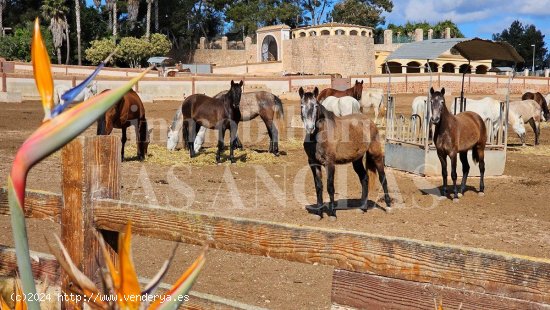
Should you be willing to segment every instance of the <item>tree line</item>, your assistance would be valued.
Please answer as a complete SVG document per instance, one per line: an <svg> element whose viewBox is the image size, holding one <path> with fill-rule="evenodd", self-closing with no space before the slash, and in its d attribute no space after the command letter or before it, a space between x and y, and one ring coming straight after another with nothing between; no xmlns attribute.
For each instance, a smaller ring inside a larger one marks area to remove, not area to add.
<svg viewBox="0 0 550 310"><path fill-rule="evenodd" d="M332 22L354 24L376 28L374 33L381 36L384 28L391 29L403 36L412 37L416 28L434 29L434 38L442 38L444 29L450 27L452 37L464 37L457 25L449 20L432 24L425 22L407 22L401 25L390 24L385 26L384 14L393 10L393 0L198 0L95 0L88 2L81 0L0 0L0 28L9 27L13 30L0 39L0 56L7 59L30 60L30 49L31 21L37 16L41 18L45 40L54 63L79 64L96 64L116 44L118 49L112 63L119 66L139 66L147 56L163 56L167 54L184 62L190 62L199 38L203 36L210 39L226 35L231 40L241 40L246 36L254 36L257 28L282 23L294 27ZM531 44L535 44L537 69L548 65L548 54L544 44L544 35L532 25L523 25L517 21L501 33L493 35L493 39L509 41L525 59L532 59Z"/></svg>

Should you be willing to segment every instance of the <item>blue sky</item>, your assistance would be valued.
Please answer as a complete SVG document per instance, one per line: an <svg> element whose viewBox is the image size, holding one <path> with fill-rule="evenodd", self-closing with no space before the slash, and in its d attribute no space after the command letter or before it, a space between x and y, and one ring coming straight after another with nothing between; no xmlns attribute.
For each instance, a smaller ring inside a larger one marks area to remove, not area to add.
<svg viewBox="0 0 550 310"><path fill-rule="evenodd" d="M386 23L402 24L408 21L421 21L436 22L447 19L454 21L459 27L466 37L477 37L491 39L493 33L500 32L504 29L509 27L512 22L517 19L524 24L534 24L545 36L545 42L550 46L550 0L393 0L394 8L392 12L384 14L386 18Z"/></svg>

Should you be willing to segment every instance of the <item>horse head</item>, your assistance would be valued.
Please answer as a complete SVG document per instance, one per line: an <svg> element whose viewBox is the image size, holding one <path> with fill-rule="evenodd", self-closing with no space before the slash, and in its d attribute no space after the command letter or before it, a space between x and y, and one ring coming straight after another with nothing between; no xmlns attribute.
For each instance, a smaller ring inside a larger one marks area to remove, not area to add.
<svg viewBox="0 0 550 310"><path fill-rule="evenodd" d="M353 97L359 101L361 101L363 89L363 79L360 83L357 79L353 88Z"/></svg>
<svg viewBox="0 0 550 310"><path fill-rule="evenodd" d="M514 131L518 136L523 144L525 144L525 138L526 132L522 115L517 115L511 119L512 124L511 124Z"/></svg>
<svg viewBox="0 0 550 310"><path fill-rule="evenodd" d="M227 94L231 100L231 104L232 108L237 109L239 109L240 102L241 98L243 83L242 79L239 83L235 83L232 79L231 83L231 87Z"/></svg>
<svg viewBox="0 0 550 310"><path fill-rule="evenodd" d="M98 90L97 85L97 81L94 81L90 83L87 87L90 91L92 95L96 95Z"/></svg>
<svg viewBox="0 0 550 310"><path fill-rule="evenodd" d="M445 92L445 88L442 88L441 91L435 91L432 86L430 90L431 118L431 122L434 124L438 124L441 118L443 108L445 105L445 97L444 99Z"/></svg>
<svg viewBox="0 0 550 310"><path fill-rule="evenodd" d="M318 95L319 91L317 87L315 87L313 92L305 92L304 89L300 86L299 93L301 100L301 117L304 124L304 128L308 134L313 134L316 129L316 123L319 117L320 106L317 100Z"/></svg>

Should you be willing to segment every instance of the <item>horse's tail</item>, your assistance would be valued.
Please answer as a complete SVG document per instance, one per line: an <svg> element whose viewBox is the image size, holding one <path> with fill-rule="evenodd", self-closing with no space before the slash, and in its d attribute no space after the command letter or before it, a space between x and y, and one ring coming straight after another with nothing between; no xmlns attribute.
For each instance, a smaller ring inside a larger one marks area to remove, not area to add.
<svg viewBox="0 0 550 310"><path fill-rule="evenodd" d="M413 114L412 113L411 118L415 123L417 121L413 119L418 118L419 122L419 128L422 128L422 117L418 114Z"/></svg>
<svg viewBox="0 0 550 310"><path fill-rule="evenodd" d="M366 154L366 159L365 163L368 175L368 191L372 192L374 189L377 176L377 169L376 162L374 158L377 154L380 155L382 151L382 147L378 130L377 130L376 126L371 126L371 142L368 150ZM374 129L374 135L372 133Z"/></svg>
<svg viewBox="0 0 550 310"><path fill-rule="evenodd" d="M472 155L474 163L479 163L480 157L479 153L478 152L477 144L473 147L472 151Z"/></svg>
<svg viewBox="0 0 550 310"><path fill-rule="evenodd" d="M376 165L373 158L371 154L367 153L366 158L366 167L368 175L368 191L371 192L374 190L375 182L377 175Z"/></svg>
<svg viewBox="0 0 550 310"><path fill-rule="evenodd" d="M106 133L106 119L105 114L102 114L97 120L97 130L96 134L99 135L105 135Z"/></svg>
<svg viewBox="0 0 550 310"><path fill-rule="evenodd" d="M275 118L278 119L284 119L284 113L283 106L282 102L278 96L273 95L274 103L273 110L274 108Z"/></svg>

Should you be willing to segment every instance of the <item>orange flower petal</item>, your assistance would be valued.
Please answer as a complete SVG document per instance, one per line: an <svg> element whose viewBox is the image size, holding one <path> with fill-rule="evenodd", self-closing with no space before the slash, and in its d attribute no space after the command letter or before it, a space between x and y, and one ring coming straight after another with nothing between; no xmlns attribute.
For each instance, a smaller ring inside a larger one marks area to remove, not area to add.
<svg viewBox="0 0 550 310"><path fill-rule="evenodd" d="M45 114L44 120L47 120L51 118L51 111L53 107L53 79L52 77L50 60L46 46L42 38L40 30L39 19L36 17L31 47L31 56L33 68L33 72L36 85L41 98Z"/></svg>

